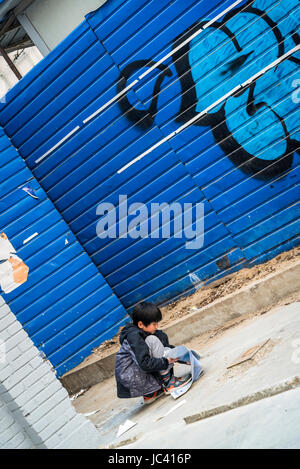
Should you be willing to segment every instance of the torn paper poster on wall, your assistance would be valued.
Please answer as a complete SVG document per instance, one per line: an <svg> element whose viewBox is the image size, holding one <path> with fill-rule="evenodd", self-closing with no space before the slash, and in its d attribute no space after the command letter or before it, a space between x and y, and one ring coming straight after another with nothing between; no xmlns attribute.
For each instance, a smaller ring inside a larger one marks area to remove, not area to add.
<svg viewBox="0 0 300 469"><path fill-rule="evenodd" d="M36 194L35 189L33 189L33 188L29 186L26 186L21 189L24 191L33 198L36 199L38 199L38 196Z"/></svg>
<svg viewBox="0 0 300 469"><path fill-rule="evenodd" d="M203 370L201 365L199 361L200 356L193 350L191 350L184 346L180 345L172 349L167 350L163 355L167 358L177 358L183 362L189 363L191 367L191 372L192 378L186 385L181 388L171 391L171 396L176 399L187 392L195 381L203 374Z"/></svg>
<svg viewBox="0 0 300 469"><path fill-rule="evenodd" d="M0 236L0 289L5 293L9 293L14 290L27 281L29 269L27 265L16 255L16 252L13 246L8 239L5 233L1 233Z"/></svg>

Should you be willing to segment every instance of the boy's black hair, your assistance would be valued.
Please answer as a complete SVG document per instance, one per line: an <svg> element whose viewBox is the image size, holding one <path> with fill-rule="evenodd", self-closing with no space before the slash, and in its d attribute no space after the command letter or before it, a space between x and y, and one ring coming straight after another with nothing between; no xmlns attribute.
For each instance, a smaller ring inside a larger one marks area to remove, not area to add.
<svg viewBox="0 0 300 469"><path fill-rule="evenodd" d="M159 322L162 318L162 314L159 308L155 305L151 303L145 302L140 302L140 303L136 305L133 309L132 313L132 317L133 323L137 326L139 321L140 321L147 327L150 323L155 322Z"/></svg>

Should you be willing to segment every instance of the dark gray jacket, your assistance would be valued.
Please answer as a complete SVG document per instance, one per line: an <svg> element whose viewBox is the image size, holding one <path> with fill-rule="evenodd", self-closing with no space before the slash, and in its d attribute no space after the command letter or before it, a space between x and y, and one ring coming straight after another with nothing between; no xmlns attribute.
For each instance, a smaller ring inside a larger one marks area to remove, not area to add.
<svg viewBox="0 0 300 469"><path fill-rule="evenodd" d="M161 388L161 377L158 371L168 369L168 360L165 358L154 358L150 356L149 349L145 341L146 337L150 334L140 329L132 323L128 323L121 332L120 337L121 347L116 357L115 374L117 385L117 394L119 398L124 398L137 397L149 394ZM154 333L161 341L165 347L174 347L169 344L167 335L162 331L158 330Z"/></svg>

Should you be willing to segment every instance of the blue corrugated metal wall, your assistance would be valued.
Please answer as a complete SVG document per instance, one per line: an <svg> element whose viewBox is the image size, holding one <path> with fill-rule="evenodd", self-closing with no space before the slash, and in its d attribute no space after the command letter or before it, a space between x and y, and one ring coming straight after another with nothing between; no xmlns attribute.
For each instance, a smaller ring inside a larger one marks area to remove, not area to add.
<svg viewBox="0 0 300 469"><path fill-rule="evenodd" d="M96 12L91 14L75 31L18 83L8 94L0 112L0 121L37 179L95 264L126 308L130 309L141 298L162 303L198 288L205 281L210 281L247 265L264 261L299 243L299 101L295 92L295 81L299 75L299 2L292 0L218 1L182 0L110 0ZM205 235L203 249L187 251L184 239L173 237L169 239L101 239L96 235L97 207L100 202L110 202L116 205L120 194L128 195L128 203L143 202L149 207L152 202L203 202L205 207ZM269 70L232 94L227 93L279 59ZM122 172L117 171L155 145L152 150ZM198 114L212 106L199 120Z"/></svg>
<svg viewBox="0 0 300 469"><path fill-rule="evenodd" d="M148 59L158 61L168 54L172 55L162 62L171 68L172 75L165 78L159 92L159 102L153 119L165 137L179 128L178 124L187 122L238 85L242 83L298 45L298 50L281 63L256 80L241 93L228 98L207 113L204 117L169 140L174 151L228 230L248 261L260 262L299 242L299 211L297 204L299 197L299 98L294 100L295 82L299 76L299 30L300 6L298 0L256 0L243 2L235 2L236 6L190 41L186 40L234 2L197 2L111 2L89 19L91 26L118 66L123 71L137 60ZM138 100L149 108L157 75L153 74L138 83L134 89ZM174 54L174 48L184 42L188 43ZM129 16L129 4L133 8Z"/></svg>
<svg viewBox="0 0 300 469"><path fill-rule="evenodd" d="M0 127L0 208L0 228L7 236L20 257L29 268L28 281L11 292L2 295L37 347L44 352L60 375L73 368L91 353L92 349L116 333L123 323L126 312L113 292L82 248L64 221ZM22 188L29 188L34 197L29 194ZM27 241L34 234L33 238Z"/></svg>

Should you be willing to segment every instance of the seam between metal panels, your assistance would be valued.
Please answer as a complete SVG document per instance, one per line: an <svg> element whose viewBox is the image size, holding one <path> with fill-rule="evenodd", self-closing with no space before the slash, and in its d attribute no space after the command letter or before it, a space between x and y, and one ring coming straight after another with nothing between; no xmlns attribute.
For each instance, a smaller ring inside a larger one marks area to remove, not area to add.
<svg viewBox="0 0 300 469"><path fill-rule="evenodd" d="M209 20L207 24L191 35L176 48L176 52L186 45L188 42L196 37L202 32L209 27L219 19L225 15L230 11L236 6L242 2L244 0L237 0L231 5L213 18L213 19ZM155 68L172 55L171 53L168 53L157 62L156 67L151 68L140 76L139 79L142 79L147 75L152 72ZM139 52L139 48L138 50L135 52ZM129 58L133 55L129 56L127 57Z"/></svg>
<svg viewBox="0 0 300 469"><path fill-rule="evenodd" d="M26 184L31 183L29 182L36 178L28 178L30 179L26 179L21 185L15 187L7 192L6 192L0 197L0 201L6 197L10 194L20 189L22 189L22 187L26 187ZM23 172L25 171L27 174L24 174L24 176L28 176L28 169L26 166L23 166L23 168L19 170L6 179L4 183L7 184L10 180L11 178L12 180L14 179ZM3 184L3 180L2 182L0 182L1 186Z"/></svg>
<svg viewBox="0 0 300 469"><path fill-rule="evenodd" d="M201 286L212 281L212 279L216 277L222 273L220 270L214 277L209 277L205 279L199 279L199 282L195 283L192 287L189 287L181 293L178 297L183 296L184 293L188 291L194 290L197 286L201 285ZM144 298L143 301L147 301L154 295L160 294L159 293L159 292L164 290L169 287L169 286L174 284L174 282L173 282L163 286L163 287L159 289L154 292L151 292L151 294ZM245 258L241 261L240 261L236 264L230 266L234 269L236 265L242 265L247 262L247 258ZM195 272L194 270L193 272L187 273L185 275L181 277L176 279L176 283L177 282L187 277L191 274ZM215 263L215 262L218 258L222 259L222 255L218 257L217 257L211 262L210 262L205 266L210 266L210 265ZM131 310L134 306L140 302L140 300L138 300L132 304L128 309ZM232 248L229 252L233 250L235 250L243 252L242 248L241 248L237 246L236 248ZM232 269L228 268L228 272Z"/></svg>
<svg viewBox="0 0 300 469"><path fill-rule="evenodd" d="M142 253L132 259L128 262L126 261L124 265L119 266L117 270L112 271L106 274L108 276L117 274L117 271L127 266L132 262L134 262L147 253L143 252ZM112 261L119 256L119 253L116 253L100 265L103 267L103 268ZM167 243L167 239L154 238L158 240L157 244L156 244L151 248L154 249L158 249L162 244ZM213 230L220 225L223 226L223 223L221 222L217 219L217 220L209 229L206 233L208 233ZM128 249L132 249L137 243L142 243L144 239L138 239L136 242L126 248L123 252L124 252ZM206 217L210 215L211 214L215 214L215 210L211 210L207 215L206 213ZM171 251L176 253L177 249L183 248L183 245L176 249L176 251ZM227 235L223 237L226 238L228 234L227 232ZM130 278L132 276L130 276L126 278ZM167 253L166 255L170 254L171 253Z"/></svg>
<svg viewBox="0 0 300 469"><path fill-rule="evenodd" d="M71 311L93 295L94 295L97 290L98 289L94 289L87 297L82 299L79 303L77 303L70 307L66 310L61 315L57 316L37 330L32 334L32 338L36 338L37 335L41 333L47 328L52 325L55 326L55 322L61 319L66 314L71 312ZM112 291L111 295L88 311L84 311L81 315L76 317L76 320L72 322L72 321L68 323L61 327L59 334L63 332L67 328L71 326L83 318L96 308L102 307L107 301L116 296ZM47 344L47 343L58 335L56 331L52 335L48 335L46 340L43 340L43 344ZM107 286L103 285L100 289L99 292ZM92 277L87 280L84 284L88 283ZM54 305L51 305L45 312L50 309ZM104 315L100 317L105 317ZM29 321L27 325L31 322Z"/></svg>
<svg viewBox="0 0 300 469"><path fill-rule="evenodd" d="M164 192L168 191L180 181L188 179L192 183L191 177L189 173L181 171L183 173L176 175L176 180L173 180L171 185L167 187L162 191L156 192L149 200L149 202L160 193L161 196ZM93 208L94 204L93 202L92 204L85 208L84 212L79 213L81 214L76 214L76 218L70 219L69 224L77 222L81 218L82 214L89 210ZM167 171L164 175L166 175L171 172L178 167L180 169L184 169L180 161L176 161L176 164ZM131 194L130 193L130 197L136 196L140 192L144 190L144 186L137 191ZM84 230L88 227L92 226L95 222L92 222L84 228L77 232L79 236ZM66 209L64 209L64 213L72 208L74 204L73 204ZM110 194L115 193L115 189L113 192L108 192L105 197ZM98 204L105 200L105 199L98 200ZM183 189L182 195L186 194L184 193L185 189ZM156 181L157 178L151 182L153 183ZM76 202L79 203L80 199ZM95 191L97 188L95 186ZM119 185L117 189L120 187Z"/></svg>
<svg viewBox="0 0 300 469"><path fill-rule="evenodd" d="M147 281L143 283L136 288L127 291L126 294L121 295L120 298L121 299L125 297L133 291L142 287L152 282L153 278L158 279L162 276L166 275L166 273L171 271L174 269L178 268L183 264L190 260L195 256L200 255L198 251L187 258L183 259L181 262L162 272L158 275L156 275ZM201 251L204 252L210 248L214 245L218 244L227 238L232 239L231 233L227 233L227 235L218 239L217 241L215 240L210 244L206 246L205 250ZM220 254L222 255L218 255L210 259L210 262L207 264L202 264L196 268L200 270L203 265L207 265L214 264L216 260L223 257L224 253ZM161 289L167 288L168 286L174 284L174 280L169 283L166 283ZM185 273L183 276L176 278L176 282L185 277L189 275L189 273ZM232 247L226 252L230 252L233 249L239 249L238 245L237 247ZM160 289L159 289L152 292L151 295L156 294ZM153 265L161 260L161 258L153 264ZM118 288L119 284L116 287Z"/></svg>
<svg viewBox="0 0 300 469"><path fill-rule="evenodd" d="M149 171L152 165L158 164L160 158L164 158L173 153L172 149L168 149L160 155L157 159L153 160L139 172L138 172L133 175L131 180L138 177L141 173L145 171ZM111 165L115 159L116 159L120 156L115 153L111 160L106 161L104 165L99 166L95 169L90 171L88 175L79 180L79 184L84 183L90 176L99 171L103 171L106 165ZM103 182L107 184L109 180L114 178L116 174L116 170L111 170L109 175L105 177L103 175ZM180 166L180 162L174 158L174 162L172 166L170 166L169 171L173 170L176 166ZM67 207L64 211L72 207L81 200L81 195L79 198L75 199L73 203ZM89 186L89 190L88 192L96 190L99 185L99 180L93 187ZM124 185L124 181L120 181L118 185L114 187L113 192L120 188ZM56 203L60 203L63 197L67 196L67 193L65 193L56 199ZM150 180L150 184L151 183L155 182L156 178L156 177ZM136 190L130 195L135 195L140 189ZM62 178L57 184L61 184L64 178ZM71 221L76 221L80 215L77 217ZM88 162L90 158L87 160L85 160L83 164ZM130 183L126 179L125 184ZM76 170L80 168L79 166ZM66 176L68 177L70 173ZM54 186L50 189L52 190ZM91 206L88 207L91 208Z"/></svg>
<svg viewBox="0 0 300 469"><path fill-rule="evenodd" d="M240 169L245 163L243 163L234 169L222 174L219 178L212 181L213 182L207 185L208 186L203 186L203 190L207 190L206 189L221 181L229 175ZM229 186L228 186L224 192L228 192L234 188L238 185L244 183L255 176L251 175L250 175L242 181L238 182L239 183L235 182ZM282 160L294 153L296 151L293 149L288 153L283 156L276 159L273 163L268 166L271 167L277 163L277 162ZM285 141L285 138L282 139L277 141L268 148L271 148L276 145L281 142ZM210 198L211 202L223 195L219 194L215 196ZM295 134L300 129L296 129L293 133L289 134L291 136ZM201 172L193 174L195 177L199 176ZM256 175L263 171L263 168L262 170L257 172ZM250 159L249 158L248 162L253 160L254 157Z"/></svg>
<svg viewBox="0 0 300 469"><path fill-rule="evenodd" d="M111 121L108 125L100 129L100 133L97 129L93 135L90 135L86 142L80 144L59 166L57 166L46 175L50 175L55 169L56 169L64 164L69 159L75 157L78 152L84 149L87 142L89 143L96 138L100 138L102 134L108 131L110 127L114 126L117 121L122 120L124 116L121 116L116 119ZM134 124L129 124L125 131L121 130L115 135L107 142L106 142L104 146L100 146L89 158L93 157L101 150L103 150L114 142L114 140L122 136L125 132L129 131L137 125L138 123ZM158 127L154 127L147 131L143 138L147 135L151 134L154 129L159 130ZM134 139L128 143L126 147L121 150L124 151L136 141ZM79 129L77 130L84 130L86 127L78 125ZM119 152L117 152L112 156L118 156ZM63 147L58 146L58 149L62 149ZM45 179L45 176L40 179L42 180ZM110 99L109 103L112 101ZM71 142L69 140L67 143ZM108 87L112 88L113 86Z"/></svg>
<svg viewBox="0 0 300 469"><path fill-rule="evenodd" d="M120 304L112 309L106 314L89 325L89 327L79 332L69 340L62 344L60 348L55 350L48 355L49 357L50 358L57 353L59 353L61 348L62 348L73 342L77 338L84 332L86 332L93 328L99 323L100 323L104 320L109 316L110 316L112 312L120 308ZM115 327L115 323L114 325L108 327L107 329L103 330L102 335L108 330L113 327ZM89 345L89 343L93 342L96 338L94 337L91 341L87 342L84 346L85 347ZM99 308L99 305L98 305L88 312L91 312ZM74 351L73 355L78 352L79 348ZM45 343L47 342L42 342Z"/></svg>
<svg viewBox="0 0 300 469"><path fill-rule="evenodd" d="M112 241L108 242L106 246L104 246L98 250L93 253L93 256L96 255L100 254L102 250L106 249L107 246L111 246L119 240L115 239L112 239ZM158 194L162 195L165 192L170 190L170 187L171 189L173 185L177 185L178 181L177 179L174 184L170 186L167 187L163 192L159 192L153 196L154 197ZM183 181L188 176L190 175L186 174L181 178L178 180ZM93 241L98 238L97 237L97 236L90 240L86 243L87 246L88 242ZM183 192L182 196L184 196L186 194ZM82 230L83 232L86 227ZM153 200L153 198L152 199L149 200ZM178 198L177 199L178 201ZM138 243L138 240L137 241Z"/></svg>
<svg viewBox="0 0 300 469"><path fill-rule="evenodd" d="M210 134L211 130L209 128L201 134L194 137L190 139L189 144L190 145L196 144L197 140L201 138L205 137L205 135ZM203 149L203 153L211 150L218 146L215 142L209 145ZM184 160L185 164L188 165L191 163L194 158L198 158L202 155L199 152L198 156L195 155L189 158ZM288 95L286 95L281 101L277 101L276 106L277 106L288 99ZM233 117L238 113L238 109L235 109L234 111L228 114L228 116ZM237 128L239 130L247 126L249 122L244 122L241 126ZM265 91L270 91L276 87L276 85L272 85L271 87L265 89ZM291 75L287 75L281 79L285 80L288 77L294 76L294 71ZM202 169L206 169L216 163L210 163ZM177 150L177 152L181 153L184 147L182 147ZM227 157L223 156L219 161L226 160ZM215 128L221 125L224 121L220 122ZM267 111L263 111L263 113L265 112ZM193 173L196 174L198 173Z"/></svg>
<svg viewBox="0 0 300 469"><path fill-rule="evenodd" d="M237 216L237 217L230 219L230 222L227 222L229 226L233 223L236 223L239 219L251 214L254 210L255 212L260 205L260 202L255 205L252 205L250 213L249 211ZM288 191L295 190L295 188L293 187L289 187L281 192L274 195L272 195L266 199L264 199L264 204L266 204L277 198L281 196L284 196ZM249 228L242 229L241 227L240 233L242 233L248 230ZM219 214L220 213L221 213L225 210L220 210ZM261 219L265 221L268 217L266 218Z"/></svg>
<svg viewBox="0 0 300 469"><path fill-rule="evenodd" d="M89 30L88 28L87 30L83 31L75 40L68 45L68 49L69 48L86 34L90 31ZM67 49L63 49L58 55L59 56L55 56L50 64L51 67L51 65L65 54L66 50ZM23 89L22 90L22 94L26 88L27 88L35 81L36 77L34 76L30 82L26 84L25 88ZM10 122L17 114L19 111L14 114L6 121L4 126L6 127ZM39 91L37 95L33 96L33 99L37 97L39 93L43 92L51 83L50 81L45 87L40 90ZM16 94L9 102L9 104L12 104L15 100L16 99L20 97L20 94ZM21 109L21 111L25 110L26 106ZM0 112L0 117L1 115L1 110Z"/></svg>
<svg viewBox="0 0 300 469"><path fill-rule="evenodd" d="M294 218L294 219L287 221L281 225L276 228L275 230L273 229L272 231L266 232L262 235L256 238L251 242L243 245L243 249L245 250L249 248L250 248L258 243L262 240L269 237L285 228L285 227L299 222L298 220ZM271 220L277 217L278 217L278 215L287 211L291 208L297 206L297 203L293 203L286 207L282 210L279 210L268 217L269 220ZM260 225L266 221L264 220L263 222L259 222L255 227L255 228L259 228ZM237 238L240 236L240 232L239 234L231 235Z"/></svg>
<svg viewBox="0 0 300 469"><path fill-rule="evenodd" d="M107 248L111 246L115 243L115 240L111 240L113 241L107 243L104 247L97 251L98 255L102 250ZM215 214L215 212L211 206L210 204L209 206L209 210L206 211L206 215L205 216L206 218L210 216L211 214ZM159 245L165 241L165 239L161 239L159 238L154 237L151 239L157 239L157 244L152 248L156 248ZM161 230L167 223L168 225L168 221L163 225L161 225L155 229L155 233ZM146 218L141 222L147 225L148 225L149 220L149 216L146 220ZM104 266L106 263L111 261L115 256L115 255L109 258L109 260L105 261L102 265ZM137 238L134 243L134 245L137 243L142 243L142 239ZM177 214L173 219L174 223L177 218L181 217L181 214ZM222 223L218 220L210 229ZM158 213L159 214L164 212L160 210L159 210L154 214ZM207 201L207 200L201 200L200 203L208 202ZM128 250L134 246L132 245L128 246ZM180 228L178 231L174 232L174 236L179 231L180 233ZM192 226L194 223L193 221L188 227ZM188 212L192 213L192 207ZM127 248L123 250L124 253L127 249ZM136 259L141 256L138 256ZM116 256L118 256L117 252ZM172 200L171 205L173 202Z"/></svg>
<svg viewBox="0 0 300 469"><path fill-rule="evenodd" d="M180 250L184 250L184 246L181 245L174 250L170 250L162 255L151 263L149 260L147 264L144 264L142 269L129 275L125 278L117 283L110 278L117 275L117 271L123 270L131 264L134 263L134 259L127 262L120 266L118 266L117 270L112 270L106 274L106 277L113 285L118 287L118 288L128 281L132 281L136 276L145 272L150 268L154 268L162 262L165 262L166 259L171 256L178 253ZM181 260L181 263L187 262L192 259L192 257L199 254L199 252L194 252L189 255ZM215 239L211 244L206 245L202 252L204 252L212 247L212 246L216 241ZM231 233L227 233L227 234L220 237L218 241L223 240L227 240ZM165 240L152 248L153 249L159 248L163 244ZM208 231L212 231L215 228L221 224L219 223L213 228ZM126 294L134 290L135 289L129 290ZM168 269L175 267L174 264L172 267L168 267ZM143 255L141 255L136 258L137 259ZM152 278L155 278L155 276L152 275Z"/></svg>
<svg viewBox="0 0 300 469"><path fill-rule="evenodd" d="M93 261L80 242L68 223L67 224L63 217L61 221L66 224L67 231L71 232L75 241L76 241L83 251L78 254L74 256L67 264L68 265L73 262L79 259L83 255L87 256L87 260L91 261L91 265L86 265L90 267L94 266L96 269L95 276L101 276L101 278L109 288L114 295L114 293L109 285L104 278L95 265ZM56 274L61 271L66 267L63 266L51 273L50 279L54 274ZM29 174L33 175L32 171L28 167L26 162L22 158L24 166L29 172ZM29 293L35 286L30 287L32 288L26 289L24 293ZM47 198L51 202L53 209L54 207L61 216L59 209L58 211L55 206L51 200ZM3 130L4 134L11 143L10 139L7 135L4 129ZM120 302L119 307L123 308L123 306ZM43 234L50 230L47 229ZM73 242L70 246L73 246ZM46 278L44 276L43 280ZM117 296L115 297L119 300ZM38 272L38 267L37 270Z"/></svg>
<svg viewBox="0 0 300 469"><path fill-rule="evenodd" d="M237 183L236 182L234 186L231 186L222 193L224 194L223 195L228 192L234 187L234 188L241 184L243 184L248 180L252 179L253 177L254 176L249 176L248 178L241 181ZM274 175L275 179L270 179L269 183L272 183L282 177L286 177L290 172L296 169L297 168L293 168L287 172L283 175L280 175L277 179ZM214 201L222 195L222 194L219 194L213 198L209 199L212 201ZM249 196L249 194L246 194L248 195L239 198L239 201L243 200L244 198ZM295 152L293 151L286 155L287 156L291 154ZM282 156L284 157L278 159L277 161L285 158L285 156ZM254 191L250 194L252 194L257 191ZM260 188L258 190L262 188L260 186ZM275 164L275 163L276 162L272 163Z"/></svg>
<svg viewBox="0 0 300 469"><path fill-rule="evenodd" d="M43 129L45 127L59 116L62 116L68 107L73 105L74 102L92 86L97 80L102 79L102 77L98 77L78 91L71 97L69 97L67 102L58 110L53 114L50 117L47 121L43 122L43 121L38 125L36 127L28 137L23 137L23 139L19 144L20 151L23 152L24 145L29 145L32 139L34 140L35 136L40 133ZM94 68L98 61L105 57L106 53L105 50L99 57L98 55L93 62L89 63L87 67L70 82L69 82L63 87L59 88L59 92L53 96L49 96L43 106L42 111L44 113L48 106L52 107L53 100L57 99L67 91L74 86L77 81L82 80L82 75L87 73L90 69ZM55 133L51 134L44 140L35 147L32 147L32 153L36 152L40 146L44 146L58 132L69 125L69 121L67 121L62 124L60 128L55 128ZM29 119L38 119L41 110L40 109ZM78 57L78 62L82 61L82 58L90 53L89 49L84 54ZM17 138L19 133L25 131L21 126L15 134ZM56 80L60 80L62 76L58 76L51 84L52 88ZM53 150L50 148L46 153L39 158L45 157L49 153ZM57 147L60 142L57 142L52 148ZM77 116L74 112L74 121ZM66 136L60 140L65 141ZM73 66L73 62L68 65ZM82 108L80 112L82 112L84 108ZM97 42L93 45L96 46Z"/></svg>
<svg viewBox="0 0 300 469"><path fill-rule="evenodd" d="M51 278L51 277L61 271L66 268L64 267L78 260L78 258L84 254L85 253L81 252L75 256L71 259L65 264L61 266L57 269L52 272L50 276L47 273L45 277L41 278L41 282ZM14 302L19 300L22 295L26 294L31 293L34 288L37 288L37 285L32 285L34 286L31 286L27 289L22 291L22 293L14 298L14 299L9 302L12 306ZM55 285L54 289L62 285L70 279L68 278L61 283ZM41 296L32 303L29 304L32 305L40 300ZM89 267L89 264L87 264L81 269L83 270L88 267ZM46 293L53 290L50 288ZM27 307L30 305L28 304L25 306Z"/></svg>
<svg viewBox="0 0 300 469"><path fill-rule="evenodd" d="M44 198L46 199L40 199L38 203L27 210L25 214L19 217L18 220L12 220L8 223L6 224L6 228L11 228L12 224L18 223L22 220L27 218L27 216L32 214L33 213L38 209L44 210L44 206L49 203L48 199ZM24 226L22 226L22 230L17 231L13 236L13 237L20 236L26 231L27 231L30 226L32 222L29 222L29 224ZM50 215L54 212L57 212L53 206L52 209L48 212L44 214L35 220L38 221L36 222L41 221L49 215ZM9 210L5 211L5 213L14 212L16 207L12 206ZM26 197L18 201L18 203L21 203L26 201ZM40 232L39 234L43 233L44 232Z"/></svg>
<svg viewBox="0 0 300 469"><path fill-rule="evenodd" d="M98 271L86 278L84 282L76 287L72 292L65 296L58 298L56 302L49 305L43 312L44 315L48 313L53 307L57 305L65 299L71 296L80 289L82 285L86 285L96 278ZM76 306L78 306L85 301L97 291L101 292L106 287L106 283L104 282L100 289L96 288L86 297L81 299L80 302L76 302ZM56 316L49 322L42 327L37 331L32 334L33 338L38 333L53 323L59 318L63 316ZM24 325L28 326L33 321L37 319L40 315L40 312L25 322L24 321ZM69 309L64 310L63 315L66 314L75 307L75 303L71 306L67 308ZM112 297L114 293L112 293L108 298ZM86 311L82 314L84 315L87 313ZM87 266L81 270L84 270ZM52 337L54 336L50 336L50 338Z"/></svg>
<svg viewBox="0 0 300 469"><path fill-rule="evenodd" d="M178 262L174 265L168 267L158 275L153 273L149 279L137 285L127 288L126 293L120 295L120 299L122 299L133 293L137 290L143 288L161 276L165 276L167 272L169 272L185 264L193 260L193 257L201 255L199 252L193 252L190 256L183 259L178 264ZM231 233L227 233L227 235L216 240L215 240L204 248L201 252L205 255L207 250L211 249L214 245L229 239L232 240L232 236ZM197 270L201 270L205 266L215 263L215 261L224 257L224 253L210 258L210 262L198 264ZM114 288L119 289L122 285L133 277L141 273L149 268L149 265L140 271L134 274L120 282L114 285ZM155 269L155 264L159 264L160 262L164 262L164 258L173 255L171 254L176 254L179 248L174 251L168 253L164 256L151 264ZM163 286L162 288L165 288L192 273L192 272L186 273L181 277L176 278L176 280L169 283ZM229 248L226 252L227 255L232 249L239 249L239 245L234 248ZM152 294L156 294L155 290Z"/></svg>
<svg viewBox="0 0 300 469"><path fill-rule="evenodd" d="M105 52L96 58L94 62L91 62L85 70L78 75L76 77L73 81L67 84L63 87L59 88L59 92L58 92L53 96L49 96L42 110L45 111L47 107L52 105L53 100L59 98L61 94L71 86L78 80L81 79L81 74L85 73L97 63L105 54ZM20 142L19 147L21 153L24 152L22 148L24 144L27 144L36 133L41 131L46 124L56 117L54 114L50 120L45 123L38 126L30 136L25 138ZM69 64L72 66L78 62L80 62L84 56L88 56L90 52L91 46L85 52L77 57L76 61ZM59 112L63 112L64 108L68 105L81 94L80 90L70 101L69 100ZM40 113L40 109L39 109L29 117L31 120L36 119ZM45 140L36 147L32 147L32 152L36 151L40 145L44 145L47 140ZM14 137L18 138L18 134L24 130L20 126L14 136ZM55 78L51 83L49 87L53 86L56 80L60 80L62 75ZM97 45L96 41L93 46ZM87 89L87 87L83 89L83 91ZM39 97L37 95L37 100Z"/></svg>
<svg viewBox="0 0 300 469"><path fill-rule="evenodd" d="M212 182L202 187L203 190L214 185L215 183L220 181L224 178L238 170L242 167L248 162L253 160L256 157L251 157L248 161L241 164L233 169L231 169L225 173L225 171L219 178L212 180ZM209 163L208 165L193 173L193 176L196 177L200 175L202 171L206 170L211 169L217 164L221 162L226 160L226 157L221 157L217 162ZM264 132L272 127L277 124L272 123L261 132L258 136L263 136ZM269 148L271 148L286 139L286 136L272 144ZM258 134L252 138L251 136L246 142L248 143L257 138ZM292 136L300 129L298 128L288 135ZM210 150L218 146L216 145L210 147ZM288 114L293 116L294 112ZM201 157L201 152L197 157ZM263 153L264 150L262 150L259 154Z"/></svg>
<svg viewBox="0 0 300 469"><path fill-rule="evenodd" d="M155 97L167 90L170 86L174 86L172 85L180 79L176 76L175 79L170 83L160 90L160 92L156 95L154 95ZM221 49L229 43L230 43L230 39L224 41L219 47L218 47L212 51L209 55L214 55L217 51ZM164 107L168 106L170 102L173 102L170 100L158 111L160 112L164 110ZM246 28L240 30L235 34L237 35L241 33L243 31L248 29L249 25L249 23ZM174 62L175 65L186 53L185 53L175 61ZM260 54L262 55L266 55L264 54L273 48L269 49L265 50ZM203 59L201 57L198 62L195 63L198 65L201 63ZM255 22L260 20L258 19L251 22L250 21L250 25L255 23ZM150 99L147 101L146 99L145 105L149 104ZM289 13L286 17L284 17L283 21L289 17ZM271 31L268 31L263 33L263 35L267 34ZM189 72L185 72L181 77L187 74ZM252 42L254 43L257 39L256 37ZM173 54L176 49L172 50L172 56ZM271 9L266 11L266 13L272 10L273 8ZM248 67L253 61L252 61L246 66ZM274 47L274 48L278 48L278 44ZM282 42L284 43L286 39L286 37ZM277 2L276 6L281 2ZM271 30L275 29L275 25ZM217 67L221 69L221 65ZM155 117L157 113L153 115ZM276 27L280 24L279 22ZM213 34L212 32L211 35ZM230 82L230 77L229 80Z"/></svg>
<svg viewBox="0 0 300 469"><path fill-rule="evenodd" d="M176 296L170 300L165 301L160 304L161 307L166 306L166 305L176 301L181 298L182 298L183 295L191 294L196 290L200 283L201 286L207 285L215 281L222 273L221 271L220 271L207 279L199 282L199 283L193 285L185 290L184 290L183 294L180 294ZM226 272L226 276L229 275L237 269L248 263L248 259L244 258L243 259L239 261L231 266L230 266ZM131 306L130 309L132 308Z"/></svg>
<svg viewBox="0 0 300 469"><path fill-rule="evenodd" d="M177 186L178 182L181 182L187 179L188 174L181 174L174 182L172 185L165 187L163 191L160 190L152 195L150 199L145 200L144 204L151 204L153 200L157 197L169 191L173 186ZM135 192L130 194L129 199L136 197L138 193L144 191L144 186ZM87 225L78 232L78 236L79 234L84 232L88 228L93 226L96 220ZM176 196L176 200L172 200L171 204L185 197L187 193L183 192L178 196ZM86 246L93 241L97 240L98 236L97 235L85 242ZM125 219L126 215L123 217L113 225L117 227L119 223ZM107 245L111 245L118 240L112 240L107 243ZM155 180L151 181L151 184L155 182L159 179L159 175ZM82 215L82 212L77 218L79 219ZM114 193L114 192L108 193L106 196ZM200 200L206 200L202 196ZM198 189L200 191L196 186L194 189ZM92 206L87 209L90 210ZM174 166L172 169L177 168ZM118 187L115 189L119 189L119 185ZM98 204L102 202L98 201ZM166 175L169 171L165 173ZM105 200L104 198L100 200ZM189 193L191 192L193 191L189 191ZM74 221L71 222L74 223Z"/></svg>
<svg viewBox="0 0 300 469"><path fill-rule="evenodd" d="M278 59L274 61L266 67L258 72L248 79L241 84L234 87L227 93L190 120L186 123L181 126L176 130L165 137L147 150L119 169L118 173L125 171L129 167L141 159L159 146L167 141L198 120L212 109L222 102L230 96L234 94L238 91L247 86L252 82L278 64L294 53L300 50L300 44L291 49L285 54Z"/></svg>
<svg viewBox="0 0 300 469"><path fill-rule="evenodd" d="M126 313L126 315L112 326L105 330L104 333L106 333L110 330L114 329L124 322L128 313ZM90 346L90 344L92 344L95 339L93 339L84 346L74 352L75 355L75 353L77 354L81 352L84 348ZM61 367L65 366L63 365L69 361L70 360L66 359L61 362L59 362L57 366ZM71 358L72 360L72 357Z"/></svg>
<svg viewBox="0 0 300 469"><path fill-rule="evenodd" d="M261 237L250 244L246 246L244 246L244 250L246 250L250 248L263 239L273 235L280 231L286 227L290 225L297 224L299 224L299 220L295 219L292 220L284 224L277 229ZM298 236L300 235L296 235L294 236Z"/></svg>
<svg viewBox="0 0 300 469"><path fill-rule="evenodd" d="M218 18L222 16L229 10L233 9L237 4L241 3L242 0L238 0L227 9L220 14L212 20L207 23L206 28L211 24L213 24ZM151 67L148 71L141 75L141 77L137 80L135 84L141 79L145 76L152 72ZM130 88L128 87L123 90L122 95L126 93L133 85L130 85ZM99 39L98 38L89 22L90 30L93 32L97 39ZM121 95L121 93L114 98L114 102L119 99ZM88 122L89 118L86 118L83 122L83 123ZM105 49L106 51L109 55L111 58L111 54ZM198 34L204 29L202 29L196 34ZM165 57L160 60L165 60L166 56ZM180 46L183 47L184 43ZM119 68L117 64L115 65ZM158 66L156 65L155 69ZM112 104L112 101L109 103ZM175 51L171 52L174 53L174 52ZM95 113L92 114L95 115Z"/></svg>

